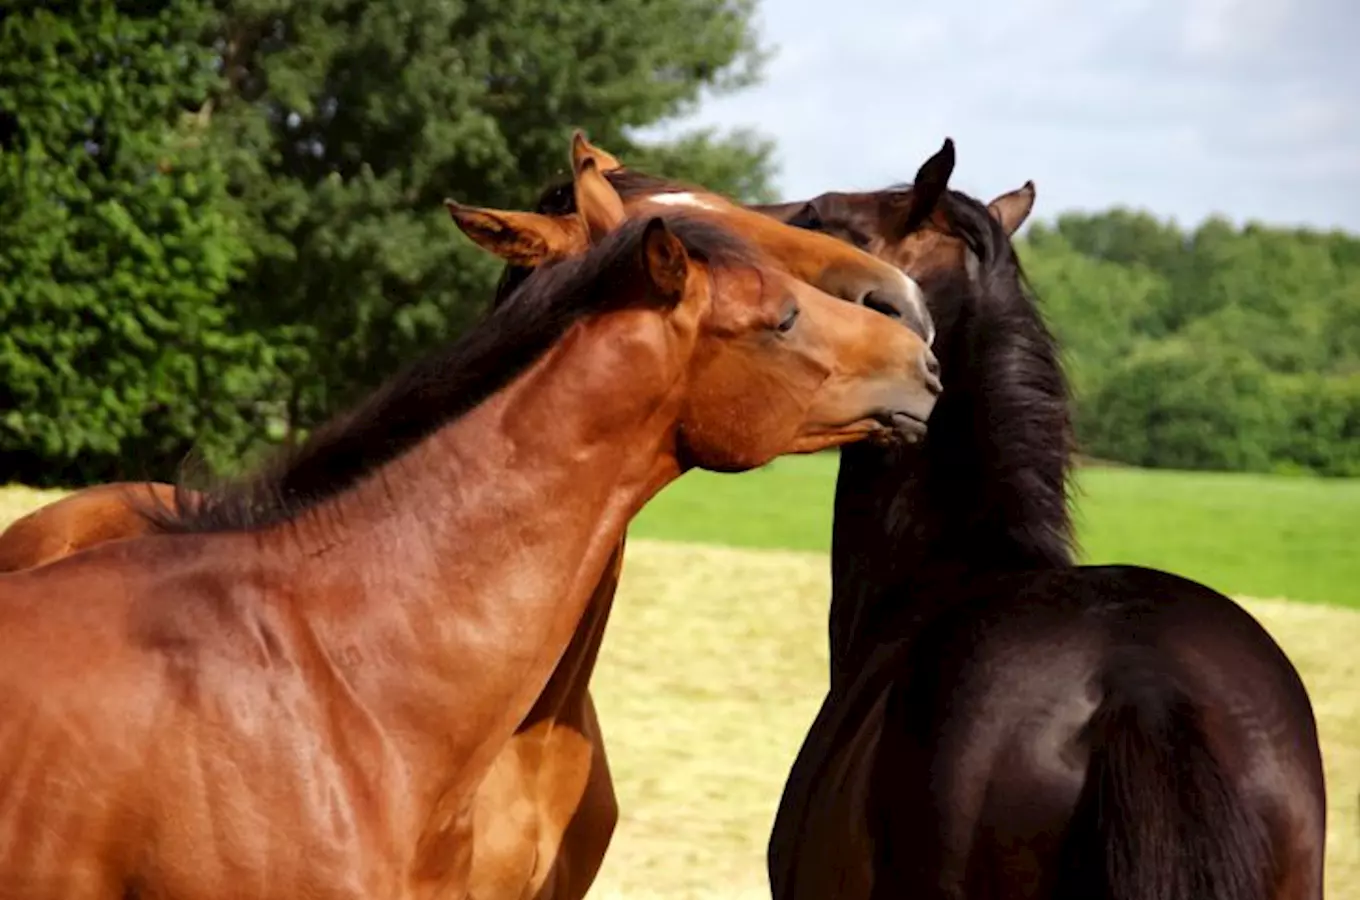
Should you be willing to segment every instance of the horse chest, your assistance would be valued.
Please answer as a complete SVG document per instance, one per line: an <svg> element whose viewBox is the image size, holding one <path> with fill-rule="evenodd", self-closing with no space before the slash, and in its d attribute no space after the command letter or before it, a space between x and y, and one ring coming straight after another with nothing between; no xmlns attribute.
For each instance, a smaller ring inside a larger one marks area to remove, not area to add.
<svg viewBox="0 0 1360 900"><path fill-rule="evenodd" d="M798 870L787 881L793 891L786 900L807 897L866 897L872 892L873 882L874 850L871 825L868 819L871 761L877 748L886 697L881 695L837 752L826 760L810 785L804 822L778 823L796 833L800 850L789 857Z"/></svg>

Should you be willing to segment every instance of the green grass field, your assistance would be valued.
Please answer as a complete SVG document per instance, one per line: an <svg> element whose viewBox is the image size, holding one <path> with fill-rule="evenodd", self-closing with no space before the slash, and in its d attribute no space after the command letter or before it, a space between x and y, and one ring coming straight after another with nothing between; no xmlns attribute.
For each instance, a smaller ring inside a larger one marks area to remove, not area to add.
<svg viewBox="0 0 1360 900"><path fill-rule="evenodd" d="M593 686L621 808L621 820L592 897L768 898L764 862L765 842L784 778L825 688L828 524L835 459L794 458L745 477L693 474L658 497L632 531L623 577ZM1082 535L1094 560L1133 560L1175 569L1240 595L1306 597L1322 604L1358 604L1356 558L1344 526L1360 522L1360 485L1352 483L1103 470L1083 472ZM1243 598L1243 603L1280 642L1306 681L1320 725L1329 790L1328 895L1333 900L1360 900L1360 654L1360 612L1324 605ZM0 489L0 525L60 495L19 488Z"/></svg>
<svg viewBox="0 0 1360 900"><path fill-rule="evenodd" d="M1077 476L1076 519L1083 560L1092 563L1136 563L1174 571L1226 592L1360 607L1360 480L1332 480L1235 474L1152 471L1127 468L1083 468ZM640 514L630 533L643 537L754 548L828 551L830 541L831 511L837 456L823 455L783 458L757 472L735 476L694 471L666 489Z"/></svg>

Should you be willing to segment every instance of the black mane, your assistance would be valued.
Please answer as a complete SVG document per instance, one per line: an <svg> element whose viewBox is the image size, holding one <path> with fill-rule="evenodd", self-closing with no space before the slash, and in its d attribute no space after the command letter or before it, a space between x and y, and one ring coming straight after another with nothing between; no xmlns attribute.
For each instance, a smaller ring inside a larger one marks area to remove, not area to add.
<svg viewBox="0 0 1360 900"><path fill-rule="evenodd" d="M1057 343L1043 320L1037 300L1007 233L981 202L951 190L942 199L944 215L952 231L965 241L979 263L973 280L960 271L940 290L932 308L950 328L935 344L947 386L925 442L929 481L940 509L950 511L953 527L999 567L1033 568L1071 565L1074 541L1068 495L1073 454L1070 396Z"/></svg>
<svg viewBox="0 0 1360 900"><path fill-rule="evenodd" d="M257 529L287 520L348 488L374 470L407 451L433 432L480 404L536 361L575 323L588 316L610 310L630 297L616 287L637 267L646 218L627 221L589 253L537 268L480 323L456 340L396 374L352 410L321 425L304 443L282 452L257 475L216 488L193 500L178 489L174 510L155 508L142 511L159 531L181 533ZM759 256L741 237L710 222L677 214L664 217L668 226L695 259L723 266L752 265Z"/></svg>
<svg viewBox="0 0 1360 900"><path fill-rule="evenodd" d="M1007 234L980 202L951 190L940 199L946 221L977 258L976 271L949 271L922 282L938 331L934 349L940 363L944 389L922 444L899 449L852 445L842 450L832 549L833 587L832 660L846 659L853 636L874 630L872 623L902 605L902 592L915 584L1002 572L1067 566L1072 563L1074 540L1068 497L1072 447L1069 395L1056 343L1045 324Z"/></svg>

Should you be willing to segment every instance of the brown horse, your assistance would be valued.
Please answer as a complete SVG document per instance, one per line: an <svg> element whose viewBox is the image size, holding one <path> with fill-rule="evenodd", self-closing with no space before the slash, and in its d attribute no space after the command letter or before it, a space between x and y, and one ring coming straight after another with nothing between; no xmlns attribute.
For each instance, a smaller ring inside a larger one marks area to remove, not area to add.
<svg viewBox="0 0 1360 900"><path fill-rule="evenodd" d="M768 863L774 897L1053 898L1057 900L1313 900L1322 897L1326 794L1314 717L1306 690L1286 655L1252 617L1220 592L1168 573L1132 566L1073 566L1067 484L1071 464L1069 404L1056 346L1027 290L1009 237L1032 203L1032 187L987 207L945 186L953 156L949 146L910 187L873 194L832 194L773 212L900 259L933 258L922 278L939 331L936 343L947 385L922 444L894 449L844 448L837 487L832 551L831 686L788 778L771 836Z"/></svg>
<svg viewBox="0 0 1360 900"><path fill-rule="evenodd" d="M475 897L579 898L585 894L602 862L619 815L602 735L588 687L603 636L622 563L622 540L577 632L539 700L497 762L479 794L472 880ZM546 190L535 212L484 209L448 203L453 219L472 240L510 263L499 296L507 296L535 267L580 253L611 215L642 215L668 209L684 209L692 216L715 219L739 230L787 270L827 292L898 318L923 335L933 333L916 282L885 271L882 261L838 241L767 218L706 189L626 170L615 157L589 143L579 131L573 138L573 173L589 159L595 171L605 174L608 185L581 179Z"/></svg>
<svg viewBox="0 0 1360 900"><path fill-rule="evenodd" d="M476 897L578 898L584 896L602 862L619 816L601 730L588 688L616 589L624 546L622 540L577 632L538 702L503 752L480 791L476 815L472 894ZM573 138L573 173L589 159L595 172L605 173L608 185L587 179L547 189L534 212L483 209L447 203L454 220L472 240L510 263L499 296L507 296L535 267L580 253L611 216L645 214L669 208L685 208L691 215L714 218L738 229L791 272L830 293L902 319L924 336L934 333L915 282L907 278L901 301L882 302L900 282L901 275L885 277L881 261L841 242L789 226L704 189L624 169L615 157L591 145L579 131Z"/></svg>
<svg viewBox="0 0 1360 900"><path fill-rule="evenodd" d="M532 710L495 760L479 791L474 823L472 897L580 898L595 878L617 819L617 809L595 710L587 689L622 562L622 542L592 599L581 624ZM150 525L137 511L134 485L107 485L78 492L25 517L0 536L0 571L35 565L107 540L143 533ZM571 215L548 216L451 206L456 221L486 248L519 265L536 266L585 251L593 223L595 235L609 228L608 218L620 212L616 192L588 177L573 182ZM756 239L785 268L794 269L829 289L874 307L873 290L896 289L902 278L883 279L881 262L846 250L842 243L746 214L731 201L698 188L641 176L642 181L671 199L684 190L692 212L755 225ZM612 156L590 145L579 132L573 139L573 170L578 173L586 160L615 173L621 167ZM633 212L676 204L646 205L647 195L635 190L627 204ZM903 317L920 323L922 310L907 306ZM575 212L576 193L583 190L592 196ZM173 490L167 485L151 485L158 498ZM917 290L908 280L904 296L909 303ZM502 289L498 302L511 292Z"/></svg>
<svg viewBox="0 0 1360 900"><path fill-rule="evenodd" d="M13 898L424 897L464 890L475 792L496 755L529 711L570 640L632 514L661 487L692 466L740 472L787 452L805 452L895 433L920 434L938 390L926 345L906 328L792 279L736 234L707 221L679 216L619 221L589 254L542 267L477 329L403 373L258 477L203 497L156 521L161 534L110 543L0 579L0 891Z"/></svg>
<svg viewBox="0 0 1360 900"><path fill-rule="evenodd" d="M617 821L618 811L602 735L588 687L623 562L622 541L591 598L577 630L532 709L495 758L477 792L472 831L472 858L468 896L480 900L529 897L557 900L584 897L600 867ZM168 506L178 494L174 485L154 483L110 483L76 491L20 518L0 535L0 573L38 566L109 541L132 538L155 531L155 521L143 514L145 498ZM178 497L194 502L196 495L180 487Z"/></svg>
<svg viewBox="0 0 1360 900"><path fill-rule="evenodd" d="M627 215L636 216L681 209L697 217L713 219L740 232L794 277L832 295L898 318L929 342L935 333L921 289L903 270L852 245L812 230L797 228L706 189L627 169L612 155L591 145L579 131L573 135L573 172L588 158L609 184ZM577 185L574 179L548 189L539 200L537 213L470 208L451 202L448 208L461 229L479 245L522 269L512 281L544 261L580 253L600 223L576 212Z"/></svg>

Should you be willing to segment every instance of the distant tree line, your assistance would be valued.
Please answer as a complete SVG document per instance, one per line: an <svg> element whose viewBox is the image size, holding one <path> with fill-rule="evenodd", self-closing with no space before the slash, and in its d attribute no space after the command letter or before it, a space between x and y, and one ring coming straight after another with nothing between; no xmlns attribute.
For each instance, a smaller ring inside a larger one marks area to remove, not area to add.
<svg viewBox="0 0 1360 900"><path fill-rule="evenodd" d="M1360 475L1360 239L1343 233L1247 226L1241 229L1214 218L1188 233L1145 214L1117 210L1100 214L1059 216L1055 224L1035 223L1022 243L1021 253L1049 321L1060 340L1077 399L1077 432L1086 453L1099 458L1152 467Z"/></svg>
<svg viewBox="0 0 1360 900"><path fill-rule="evenodd" d="M14 1L0 11L0 481L71 485L123 478L169 478L191 448L214 470L234 468L260 447L307 428L483 313L500 265L457 233L439 202L446 196L489 206L525 207L544 184L565 174L567 136L575 126L645 170L700 182L744 200L770 200L771 145L749 133L694 132L668 144L638 144L634 131L685 113L706 93L738 89L756 79L764 56L752 29L753 0L273 0L173 0L145 3ZM1346 236L1207 223L1190 236L1146 216L1115 212L1032 227L1021 251L1066 353L1077 391L1080 437L1092 455L1144 465L1360 474L1360 241Z"/></svg>

